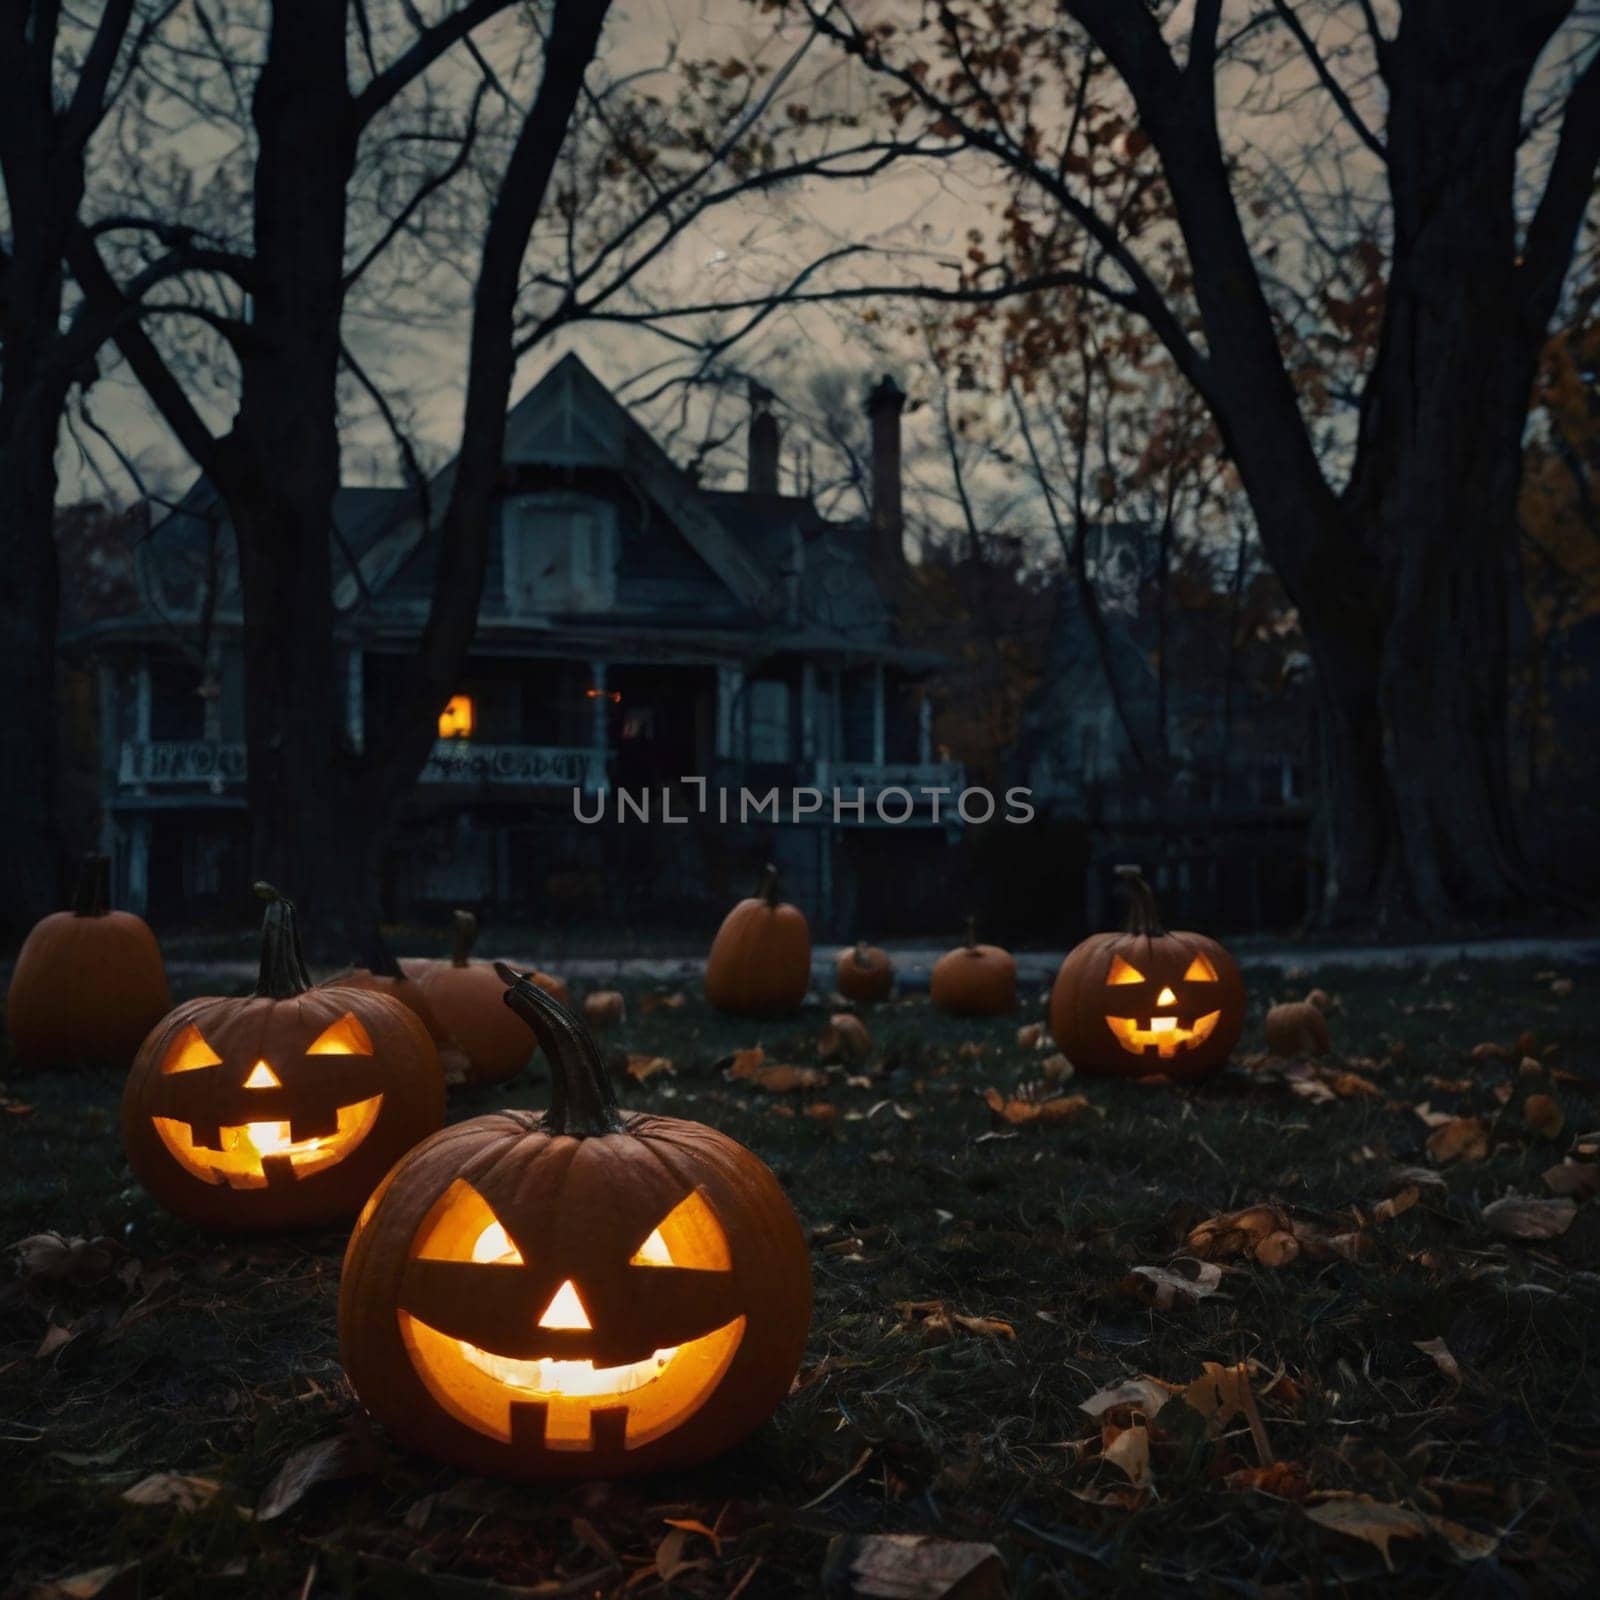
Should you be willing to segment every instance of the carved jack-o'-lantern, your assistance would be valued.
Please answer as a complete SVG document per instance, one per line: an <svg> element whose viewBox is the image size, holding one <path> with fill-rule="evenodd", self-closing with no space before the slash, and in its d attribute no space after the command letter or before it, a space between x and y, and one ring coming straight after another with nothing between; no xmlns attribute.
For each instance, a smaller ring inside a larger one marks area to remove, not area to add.
<svg viewBox="0 0 1600 1600"><path fill-rule="evenodd" d="M732 1445L773 1410L791 1384L807 1336L811 1298L807 1249L794 1213L767 1167L736 1142L702 1125L618 1110L595 1045L579 1020L546 993L499 965L510 1005L531 1025L550 1064L552 1101L549 1112L504 1111L452 1126L408 1153L369 1202L347 1250L340 1300L341 1351L347 1373L366 1407L410 1447L476 1471L550 1477L597 1477L689 1464Z"/></svg>
<svg viewBox="0 0 1600 1600"><path fill-rule="evenodd" d="M1243 982L1231 957L1218 942L1197 933L1164 931L1152 890L1135 867L1117 868L1131 895L1126 931L1093 935L1067 954L1051 992L1050 1023L1056 1041L1075 1066L1086 1071L1121 1077L1165 1076L1185 1082L1206 1078L1222 1066L1240 1036L1245 1005Z"/></svg>
<svg viewBox="0 0 1600 1600"><path fill-rule="evenodd" d="M254 994L242 999L206 997L180 1005L150 1031L130 1072L123 1100L123 1139L132 1169L155 1199L173 1213L205 1225L244 1228L307 1226L353 1215L398 1155L442 1124L445 1086L436 1051L420 1021L399 1001L364 990L312 987L301 957L292 904L262 884L257 887L269 901L264 919L259 980Z"/></svg>

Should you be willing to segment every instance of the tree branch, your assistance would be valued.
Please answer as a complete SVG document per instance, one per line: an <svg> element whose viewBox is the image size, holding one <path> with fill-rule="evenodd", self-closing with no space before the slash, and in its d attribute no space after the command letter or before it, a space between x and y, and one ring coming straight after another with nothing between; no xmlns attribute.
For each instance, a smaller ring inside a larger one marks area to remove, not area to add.
<svg viewBox="0 0 1600 1600"><path fill-rule="evenodd" d="M1361 116L1347 92L1336 78L1288 0L1273 0L1275 10L1293 35L1325 88L1347 122L1363 143L1386 165L1388 160L1387 148ZM1375 35L1375 48L1379 42Z"/></svg>
<svg viewBox="0 0 1600 1600"><path fill-rule="evenodd" d="M351 104L352 132L357 135L389 104L446 51L484 21L514 4L516 0L470 0L467 4L418 36L408 49L353 97Z"/></svg>
<svg viewBox="0 0 1600 1600"><path fill-rule="evenodd" d="M1596 164L1600 161L1600 55L1597 51L1574 86L1543 195L1528 228L1523 251L1523 321L1531 339L1540 340L1553 314L1569 267L1579 231L1594 194Z"/></svg>

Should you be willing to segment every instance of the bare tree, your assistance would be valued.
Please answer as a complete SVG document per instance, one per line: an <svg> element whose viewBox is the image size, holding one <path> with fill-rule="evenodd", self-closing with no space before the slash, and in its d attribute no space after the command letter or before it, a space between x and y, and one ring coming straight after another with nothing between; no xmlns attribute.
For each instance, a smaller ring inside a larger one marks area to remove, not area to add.
<svg viewBox="0 0 1600 1600"><path fill-rule="evenodd" d="M1178 8L1101 0L1060 0L1060 5L944 5L897 29L839 6L807 6L812 20L887 87L886 107L911 140L923 126L1004 171L1012 182L1004 279L1036 279L1070 261L1082 286L1143 319L1208 409L1251 502L1264 549L1298 610L1316 669L1326 802L1326 919L1449 918L1506 912L1541 894L1516 841L1506 754L1509 577L1515 553L1517 481L1533 371L1591 201L1600 142L1600 59L1575 24L1575 0L1464 7L1441 0L1403 0L1390 33L1370 0L1271 0L1226 34L1219 0ZM1217 85L1264 73L1280 86L1279 122L1304 116L1296 216L1254 179L1259 170L1230 147ZM1297 357L1320 343L1341 350L1355 413L1346 429L1316 419L1322 381ZM1294 294L1296 253L1344 256L1361 292ZM1320 185L1358 199L1344 208L1363 231L1330 240L1313 201ZM1518 182L1530 135L1548 155L1541 186ZM1333 108L1333 133L1305 109L1319 95ZM1292 222L1300 243L1279 249Z"/></svg>

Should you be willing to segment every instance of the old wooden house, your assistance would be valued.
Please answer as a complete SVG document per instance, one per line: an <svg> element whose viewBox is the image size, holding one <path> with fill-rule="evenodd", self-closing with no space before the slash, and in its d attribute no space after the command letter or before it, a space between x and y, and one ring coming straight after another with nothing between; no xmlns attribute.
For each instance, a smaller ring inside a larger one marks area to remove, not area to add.
<svg viewBox="0 0 1600 1600"><path fill-rule="evenodd" d="M925 679L937 658L898 643L890 598L902 563L899 390L887 379L869 397L874 444L871 517L864 524L826 521L806 497L779 492L779 425L762 391L753 391L746 488L709 490L687 475L577 357L566 356L515 406L508 419L503 482L473 649L405 815L384 883L387 914L401 922L433 921L453 903L569 926L663 923L737 895L766 855L786 870L790 891L826 932L889 931L922 915L919 896L952 824L922 797L924 788L959 789L961 768L935 759ZM233 918L248 880L240 599L236 550L225 508L203 480L140 543L131 600L70 630L64 648L97 678L103 841L114 857L121 901L161 922ZM437 538L408 489L344 488L337 497L331 534L342 675L335 685L352 745L384 739L389 691L426 618ZM724 823L716 795L783 794L777 816L738 805ZM884 821L875 799L903 787L916 799L905 821ZM622 792L653 793L650 822L615 805ZM797 813L787 795L815 790L825 803ZM687 823L661 819L662 789Z"/></svg>

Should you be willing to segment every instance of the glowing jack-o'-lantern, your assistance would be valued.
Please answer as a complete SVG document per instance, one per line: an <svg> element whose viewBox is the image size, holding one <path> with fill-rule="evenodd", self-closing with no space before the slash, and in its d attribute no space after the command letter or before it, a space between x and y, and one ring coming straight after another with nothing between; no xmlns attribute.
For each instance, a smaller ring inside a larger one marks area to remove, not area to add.
<svg viewBox="0 0 1600 1600"><path fill-rule="evenodd" d="M311 1225L354 1214L398 1154L441 1125L444 1105L443 1077L436 1052L421 1023L398 1001L366 991L313 988L303 966L292 904L265 886L257 887L269 901L264 919L259 980L254 995L241 999L206 997L178 1006L148 1034L128 1079L123 1102L123 1137L131 1166L154 1198L177 1215L214 1227L262 1228Z"/></svg>
<svg viewBox="0 0 1600 1600"><path fill-rule="evenodd" d="M500 965L508 1004L530 1023L550 1064L552 1095L548 1112L503 1111L449 1127L403 1157L363 1212L346 1256L340 1303L341 1350L347 1373L364 1404L408 1446L476 1471L550 1477L610 1476L699 1461L731 1445L771 1413L791 1385L807 1335L811 1298L807 1248L792 1210L768 1168L736 1142L702 1125L619 1110L592 1039L578 1019L547 993Z"/></svg>
<svg viewBox="0 0 1600 1600"><path fill-rule="evenodd" d="M1078 1068L1089 1072L1130 1078L1157 1074L1189 1082L1209 1076L1225 1062L1241 1032L1245 1002L1243 984L1233 960L1217 942L1197 933L1164 931L1152 891L1136 867L1117 868L1130 893L1130 910L1125 932L1093 935L1068 953L1050 995L1050 1026L1057 1043Z"/></svg>

